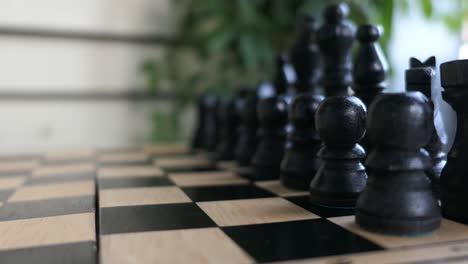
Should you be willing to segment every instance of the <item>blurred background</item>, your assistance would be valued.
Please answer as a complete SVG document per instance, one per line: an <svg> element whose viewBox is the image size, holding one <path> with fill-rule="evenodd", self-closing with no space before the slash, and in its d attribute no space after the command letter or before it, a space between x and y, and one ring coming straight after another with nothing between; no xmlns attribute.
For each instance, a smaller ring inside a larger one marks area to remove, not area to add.
<svg viewBox="0 0 468 264"><path fill-rule="evenodd" d="M107 148L154 142L186 141L190 137L194 118L193 103L200 92L210 90L227 96L241 85L256 85L259 81L271 79L275 54L288 48L293 39L298 17L307 12L321 20L321 10L330 1L306 0L238 0L232 1L210 0L33 0L0 0L0 152L6 153L87 147ZM436 55L438 63L459 58L468 58L468 0L348 0L351 20L356 24L373 23L382 25L385 33L380 42L391 66L391 74L388 87L392 91L404 90L404 72L411 56L423 60L432 55Z"/></svg>

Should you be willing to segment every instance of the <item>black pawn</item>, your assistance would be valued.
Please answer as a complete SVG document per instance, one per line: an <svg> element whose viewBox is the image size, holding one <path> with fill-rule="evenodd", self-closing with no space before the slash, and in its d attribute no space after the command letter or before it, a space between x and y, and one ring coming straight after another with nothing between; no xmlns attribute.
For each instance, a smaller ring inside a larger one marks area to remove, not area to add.
<svg viewBox="0 0 468 264"><path fill-rule="evenodd" d="M221 121L221 138L218 144L214 159L216 161L227 161L234 160L235 156L235 150L237 143L239 134L240 118L239 114L244 100L246 96L246 89L242 89L232 98L227 100L222 106L219 112L220 116L219 117Z"/></svg>
<svg viewBox="0 0 468 264"><path fill-rule="evenodd" d="M345 19L349 12L347 4L342 3L340 4L333 4L327 7L324 12L324 23L319 29L317 33L317 41L322 58L323 68L322 84L325 90L326 96L343 95L348 95L348 89L352 82L352 71L351 52L355 35L355 28L353 24Z"/></svg>
<svg viewBox="0 0 468 264"><path fill-rule="evenodd" d="M371 151L366 161L367 167L371 168L368 182L366 187L358 199L356 207L356 223L363 228L370 231L381 233L399 235L412 235L430 232L438 228L441 220L440 209L431 189L430 182L424 171L431 167L430 156L421 148L428 143L432 133L431 118L431 110L427 99L422 93L416 92L394 94L383 94L377 97L371 105L368 117L367 132L374 147Z"/></svg>
<svg viewBox="0 0 468 264"><path fill-rule="evenodd" d="M324 144L318 154L322 161L321 165L310 185L310 201L315 204L333 207L354 207L358 196L365 186L367 179L365 169L361 161L366 155L364 150L358 143L364 135L365 131L366 115L366 107L357 97L351 96L337 96L328 98L321 103L315 115L315 122L317 131Z"/></svg>
<svg viewBox="0 0 468 264"><path fill-rule="evenodd" d="M426 172L431 180L433 191L436 198L440 198L440 174L446 163L446 154L443 150L443 144L435 128L434 109L434 104L431 99L432 87L436 74L435 70L436 62L434 55L423 62L420 61L415 58L410 58L410 69L405 71L406 89L409 91L418 91L424 94L429 100L432 111L432 120L431 124L433 128L431 139L428 144L424 147L428 152L432 161L432 167Z"/></svg>
<svg viewBox="0 0 468 264"><path fill-rule="evenodd" d="M216 115L219 105L219 100L218 96L213 93L208 92L201 95L198 100L197 106L198 114L197 118L196 127L192 143L192 150L204 150L208 152L211 152L215 150L217 144L219 131L219 120L217 114Z"/></svg>
<svg viewBox="0 0 468 264"><path fill-rule="evenodd" d="M251 162L253 171L251 177L252 180L278 179L280 175L280 164L284 153L286 132L287 112L287 105L283 98L277 96L276 96L260 100L257 110L257 115L259 122L258 136L260 141Z"/></svg>
<svg viewBox="0 0 468 264"><path fill-rule="evenodd" d="M311 92L314 94L318 94L318 83L321 75L320 56L316 40L316 33L318 29L318 24L315 18L309 15L305 15L301 20L298 27L299 31L289 53L290 62L296 73L296 78L295 89L298 94L306 92Z"/></svg>
<svg viewBox="0 0 468 264"><path fill-rule="evenodd" d="M235 157L237 164L241 167L246 167L250 166L251 160L255 152L258 142L257 133L258 123L256 109L257 111L257 106L258 98L257 94L253 91L249 91L243 104L244 104L241 108L240 114L241 126L240 126L238 142L235 152Z"/></svg>
<svg viewBox="0 0 468 264"><path fill-rule="evenodd" d="M355 59L353 67L353 88L355 95L362 100L367 108L378 94L382 93L386 86L386 80L388 69L388 65L383 53L378 43L381 33L381 28L373 25L362 25L358 27L356 38L359 42L359 47Z"/></svg>
<svg viewBox="0 0 468 264"><path fill-rule="evenodd" d="M323 96L307 94L297 95L293 101L289 110L289 121L294 128L288 136L288 139L291 144L285 154L281 163L281 181L284 186L295 189L303 190L307 190L321 163L317 155L321 146L321 142L315 128L315 120L314 116L319 104L323 100Z"/></svg>
<svg viewBox="0 0 468 264"><path fill-rule="evenodd" d="M441 84L445 89L442 93L443 99L449 103L457 113L457 128L454 142L448 156L447 164L442 171L440 179L442 212L444 217L453 220L468 224L468 161L468 103L468 60L457 60L444 63L440 65L441 79Z"/></svg>

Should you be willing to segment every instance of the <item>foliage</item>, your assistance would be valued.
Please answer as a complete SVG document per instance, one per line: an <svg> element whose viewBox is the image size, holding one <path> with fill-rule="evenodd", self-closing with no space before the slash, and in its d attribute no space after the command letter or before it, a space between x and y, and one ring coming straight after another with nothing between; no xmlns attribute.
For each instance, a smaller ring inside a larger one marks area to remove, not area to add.
<svg viewBox="0 0 468 264"><path fill-rule="evenodd" d="M170 46L160 61L146 61L141 68L146 77L149 87L155 93L161 82L170 83L176 98L172 111L173 119L193 100L194 96L204 90L211 90L223 95L228 95L238 86L244 84L253 84L271 77L274 57L278 53L287 49L293 38L297 19L301 14L310 13L321 19L320 11L331 1L303 0L234 0L230 1L212 0L173 0L173 9L179 12L175 20L177 45ZM396 11L407 12L412 4L419 8L426 19L441 19L453 32L461 29L464 15L468 13L468 7L460 0L455 0L457 14L445 12L434 8L435 0L418 0L410 2L410 0L344 0L350 6L350 19L357 24L371 23L383 25L385 32L380 41L384 51L386 51L393 32L394 15Z"/></svg>

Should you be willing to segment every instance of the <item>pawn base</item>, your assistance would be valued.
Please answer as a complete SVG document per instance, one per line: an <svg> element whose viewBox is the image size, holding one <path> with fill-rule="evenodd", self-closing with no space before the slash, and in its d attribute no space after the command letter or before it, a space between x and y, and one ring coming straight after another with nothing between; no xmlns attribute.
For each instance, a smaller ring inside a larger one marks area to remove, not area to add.
<svg viewBox="0 0 468 264"><path fill-rule="evenodd" d="M432 232L438 228L439 228L441 221L441 216L427 217L428 218L401 219L385 217L374 215L364 212L360 210L356 210L356 221L357 225L366 230L373 232L391 235L418 235Z"/></svg>
<svg viewBox="0 0 468 264"><path fill-rule="evenodd" d="M264 180L271 180L278 179L280 176L280 170L278 167L274 166L253 166L252 168L252 172L250 176L251 181Z"/></svg>

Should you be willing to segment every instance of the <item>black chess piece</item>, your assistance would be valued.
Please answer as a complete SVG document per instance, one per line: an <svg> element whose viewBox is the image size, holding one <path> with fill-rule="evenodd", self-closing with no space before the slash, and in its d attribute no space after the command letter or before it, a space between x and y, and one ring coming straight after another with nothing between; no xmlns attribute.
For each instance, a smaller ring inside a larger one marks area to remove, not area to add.
<svg viewBox="0 0 468 264"><path fill-rule="evenodd" d="M215 94L211 92L204 92L198 99L197 105L198 115L197 119L195 132L192 143L192 150L204 150L208 152L215 151L219 136L219 120L217 114L216 114L219 107L219 97Z"/></svg>
<svg viewBox="0 0 468 264"><path fill-rule="evenodd" d="M326 96L344 95L348 95L348 89L352 82L352 72L351 51L355 36L355 28L353 24L345 18L349 12L347 4L342 3L329 5L324 12L324 23L317 32L317 41L322 59L323 69L322 84L325 90Z"/></svg>
<svg viewBox="0 0 468 264"><path fill-rule="evenodd" d="M235 158L237 163L239 167L246 167L250 166L251 160L255 152L258 142L257 131L258 127L257 112L256 114L257 108L258 96L256 91L249 91L247 94L242 107L240 107L240 116L241 124L239 134L238 143L235 152Z"/></svg>
<svg viewBox="0 0 468 264"><path fill-rule="evenodd" d="M430 142L424 147L428 152L432 161L432 167L426 172L431 180L433 191L436 198L440 198L440 174L446 163L446 154L443 150L444 145L441 140L438 133L442 133L443 131L438 132L435 128L434 102L431 99L431 95L436 73L435 70L436 64L436 60L434 56L432 56L425 61L423 63L415 58L410 58L410 68L405 72L406 88L409 91L418 91L424 94L429 100L432 111L432 120L431 124L433 127L433 131Z"/></svg>
<svg viewBox="0 0 468 264"><path fill-rule="evenodd" d="M440 209L431 189L430 181L425 172L431 165L431 161L427 153L423 148L429 141L432 133L431 118L431 109L427 98L421 92L407 92L409 93L385 94L379 95L370 106L367 127L367 132L374 147L371 151L366 161L366 165L371 168L368 182L366 187L358 199L356 207L356 223L364 229L375 232L398 235L412 235L430 232L438 228L441 220Z"/></svg>
<svg viewBox="0 0 468 264"><path fill-rule="evenodd" d="M289 121L294 128L288 136L288 139L291 144L287 150L281 163L281 181L284 186L295 189L303 190L307 190L321 163L317 155L321 145L321 141L315 128L315 113L320 103L323 99L323 96L315 95L305 93L295 97L289 110Z"/></svg>
<svg viewBox="0 0 468 264"><path fill-rule="evenodd" d="M321 74L320 56L316 40L316 33L318 29L318 24L315 18L310 15L306 15L301 18L298 26L299 30L295 40L289 52L289 59L296 73L296 82L294 86L297 93L299 94L307 92L311 92L313 94L319 94L318 85Z"/></svg>
<svg viewBox="0 0 468 264"><path fill-rule="evenodd" d="M239 135L240 119L240 113L242 109L240 109L243 105L247 92L246 88L241 88L233 97L224 102L219 113L219 117L221 124L221 137L217 147L216 152L214 156L214 161L227 161L234 160L235 156L235 150L238 140Z"/></svg>
<svg viewBox="0 0 468 264"><path fill-rule="evenodd" d="M290 63L287 54L283 53L276 57L275 68L273 76L273 85L276 95L281 95L288 105L295 93L294 85L297 77L293 67Z"/></svg>
<svg viewBox="0 0 468 264"><path fill-rule="evenodd" d="M192 151L194 151L201 150L203 146L203 134L205 126L205 113L203 112L204 108L204 97L205 96L201 95L198 98L197 103L197 107L196 109L197 113L194 132L192 139L191 146Z"/></svg>
<svg viewBox="0 0 468 264"><path fill-rule="evenodd" d="M378 40L381 35L381 27L370 25L362 25L358 27L356 37L359 43L359 45L353 67L353 89L357 97L368 107L376 96L384 91L386 84L386 80L388 69L388 65L384 55L378 43Z"/></svg>
<svg viewBox="0 0 468 264"><path fill-rule="evenodd" d="M284 153L286 132L287 114L287 104L281 96L275 96L263 99L258 102L257 115L259 122L258 134L259 138L259 143L251 162L252 168L251 180L257 180L278 179L280 175L280 164Z"/></svg>
<svg viewBox="0 0 468 264"><path fill-rule="evenodd" d="M468 224L468 207L466 206L468 202L468 167L467 163L468 159L468 136L467 132L468 116L468 60L456 60L440 64L441 84L445 89L442 93L443 99L450 104L455 111L457 116L457 127L454 142L448 154L447 164L442 171L440 179L442 214L446 218Z"/></svg>
<svg viewBox="0 0 468 264"><path fill-rule="evenodd" d="M315 123L318 133L324 144L318 154L322 161L321 165L310 185L310 201L315 204L333 207L354 207L357 197L363 189L366 183L367 177L364 166L361 161L366 155L364 150L358 143L364 135L365 131L366 113L366 107L357 97L351 96L334 96L326 99L321 103L315 115Z"/></svg>

